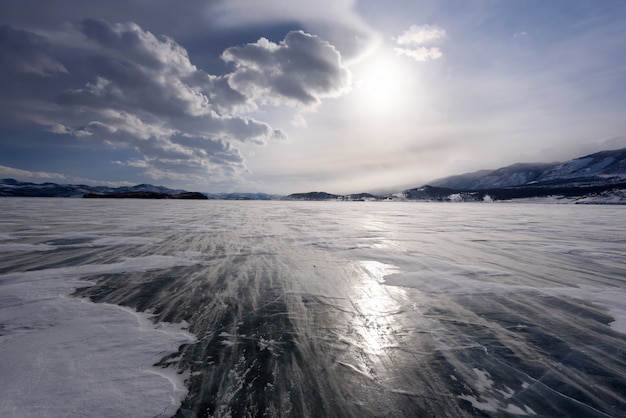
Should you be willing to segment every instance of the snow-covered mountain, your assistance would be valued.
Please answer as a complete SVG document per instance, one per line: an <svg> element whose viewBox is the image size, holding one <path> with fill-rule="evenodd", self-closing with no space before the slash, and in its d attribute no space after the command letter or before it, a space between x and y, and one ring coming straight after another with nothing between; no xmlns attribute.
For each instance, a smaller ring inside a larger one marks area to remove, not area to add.
<svg viewBox="0 0 626 418"><path fill-rule="evenodd" d="M491 171L487 170L454 176L434 181L429 184L435 187L442 187L463 190L473 190L497 187L513 187L528 184L536 180L547 170L553 169L558 163L548 163L544 164L536 163L518 163Z"/></svg>
<svg viewBox="0 0 626 418"><path fill-rule="evenodd" d="M560 163L520 163L493 170L484 170L435 180L428 185L394 194L394 198L400 200L453 201L534 200L553 200L565 203L583 203L622 204L626 203L626 149L604 151Z"/></svg>
<svg viewBox="0 0 626 418"><path fill-rule="evenodd" d="M169 195L180 194L186 191L170 189L162 186L156 186L147 184L143 184L132 186L125 186L116 188L104 186L75 185L71 184L41 183L22 182L13 179L0 179L0 196L40 197L81 197L86 194L106 194L136 192L163 193Z"/></svg>
<svg viewBox="0 0 626 418"><path fill-rule="evenodd" d="M382 196L377 196L366 193L343 195L338 195L322 192L298 193L282 197L283 200L326 200L359 201L387 200L414 201L484 201L547 198L580 203L626 203L626 148L618 150L604 151L571 160L566 162L544 163L519 163L493 170L485 170L438 179L424 186ZM13 179L1 179L0 184L0 196L55 197L81 197L88 194L135 194L140 193L174 195L186 194L186 190L175 190L164 187L146 184L114 188L103 186L74 185L50 183L38 184L18 181ZM281 198L281 196L258 193L223 193L206 195L211 199L264 200Z"/></svg>
<svg viewBox="0 0 626 418"><path fill-rule="evenodd" d="M536 181L542 183L571 181L580 182L599 182L622 181L626 180L626 148L621 150L605 151L572 160L558 165L544 172Z"/></svg>
<svg viewBox="0 0 626 418"><path fill-rule="evenodd" d="M604 151L560 163L520 163L490 171L486 170L443 178L428 183L432 186L461 190L479 190L497 188L528 186L538 187L563 186L591 186L622 182L626 180L626 149Z"/></svg>

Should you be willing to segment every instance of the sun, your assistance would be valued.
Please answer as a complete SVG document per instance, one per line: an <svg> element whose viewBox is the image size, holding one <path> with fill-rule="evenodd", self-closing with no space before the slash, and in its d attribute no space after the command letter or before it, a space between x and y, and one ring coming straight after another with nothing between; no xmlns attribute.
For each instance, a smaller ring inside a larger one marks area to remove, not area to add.
<svg viewBox="0 0 626 418"><path fill-rule="evenodd" d="M373 63L372 67L365 70L361 79L357 81L357 88L362 89L362 93L367 99L377 105L387 105L397 99L400 93L399 82L394 76L393 70L388 63Z"/></svg>
<svg viewBox="0 0 626 418"><path fill-rule="evenodd" d="M407 103L408 86L410 79L407 70L403 64L402 59L391 52L379 50L360 62L352 68L354 80L354 97L358 102L359 108L382 115L399 109Z"/></svg>

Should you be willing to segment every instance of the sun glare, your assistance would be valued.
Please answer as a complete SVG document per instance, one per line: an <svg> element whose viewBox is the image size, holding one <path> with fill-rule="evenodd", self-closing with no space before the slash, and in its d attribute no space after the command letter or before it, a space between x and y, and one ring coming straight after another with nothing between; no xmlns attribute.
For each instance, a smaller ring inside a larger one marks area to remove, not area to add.
<svg viewBox="0 0 626 418"><path fill-rule="evenodd" d="M388 65L384 63L376 63L373 67L366 71L363 77L360 81L358 88L362 89L364 95L373 103L381 105L385 105L392 101L399 93L398 83Z"/></svg>
<svg viewBox="0 0 626 418"><path fill-rule="evenodd" d="M359 101L359 106L370 111L386 113L401 108L407 99L406 94L406 84L409 80L403 67L399 59L391 53L379 52L366 59L359 63L353 70L355 81L355 96Z"/></svg>

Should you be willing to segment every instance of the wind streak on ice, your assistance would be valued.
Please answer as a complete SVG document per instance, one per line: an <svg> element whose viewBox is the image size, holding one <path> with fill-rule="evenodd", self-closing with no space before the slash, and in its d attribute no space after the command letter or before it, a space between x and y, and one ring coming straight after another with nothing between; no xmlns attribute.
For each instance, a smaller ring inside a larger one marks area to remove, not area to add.
<svg viewBox="0 0 626 418"><path fill-rule="evenodd" d="M271 202L181 202L41 200L16 199L31 210L3 200L5 229L0 237L0 286L18 286L37 292L37 277L57 277L61 271L79 296L132 308L167 324L183 323L196 338L161 356L157 363L165 371L186 379L187 392L177 416L316 416L320 417L518 415L569 416L624 416L626 385L624 319L626 315L624 218L620 208L540 205L470 204ZM10 345L12 330L2 338ZM85 287L86 274L93 285Z"/></svg>

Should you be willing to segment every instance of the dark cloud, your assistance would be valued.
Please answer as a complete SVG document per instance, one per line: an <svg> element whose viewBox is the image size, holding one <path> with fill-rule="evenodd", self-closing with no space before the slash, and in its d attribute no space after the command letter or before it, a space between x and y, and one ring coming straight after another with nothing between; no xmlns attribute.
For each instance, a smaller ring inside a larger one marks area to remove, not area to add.
<svg viewBox="0 0 626 418"><path fill-rule="evenodd" d="M319 104L322 98L339 96L350 88L351 80L349 70L342 66L340 54L333 46L316 36L299 31L291 31L279 45L263 38L255 43L229 48L221 55L225 61L234 63L235 70L228 80L232 87L257 101L265 103L313 105Z"/></svg>
<svg viewBox="0 0 626 418"><path fill-rule="evenodd" d="M170 0L151 0L148 5L145 0L111 0L104 2L77 0L57 0L53 2L45 0L3 0L1 19L18 27L34 27L50 29L56 29L66 22L77 22L89 16L97 17L103 20L112 22L127 21L134 21L142 27L149 27L160 33L178 37L189 31L197 32L202 26L206 27L207 16L209 8L221 0L187 0L183 2L174 3Z"/></svg>
<svg viewBox="0 0 626 418"><path fill-rule="evenodd" d="M323 38L340 47L345 59L360 55L368 47L374 34L371 28L359 18L354 9L354 0L323 0L309 3L278 0L189 0L178 2L167 0L110 0L105 2L78 0L2 0L0 21L10 23L13 27L55 29L68 22L78 22L87 17L95 17L110 22L122 22L131 21L158 34L166 34L185 46L192 55L200 51L219 55L226 47L256 40L262 36L272 39L280 39L288 32L284 29L304 29L308 32L323 34ZM211 42L203 41L211 38Z"/></svg>
<svg viewBox="0 0 626 418"><path fill-rule="evenodd" d="M15 29L3 24L0 28L0 71L4 72L4 76L24 73L42 76L49 76L67 72L64 66L51 55L51 49L50 45L44 37L38 35L28 31Z"/></svg>
<svg viewBox="0 0 626 418"><path fill-rule="evenodd" d="M108 107L130 111L136 109L156 115L163 116L169 115L176 116L184 115L197 116L210 113L211 108L201 86L194 85L191 81L209 77L191 63L185 49L169 38L165 37L158 38L151 33L143 30L135 23L115 24L88 19L80 25L81 32L90 43L91 61L94 80L82 87L66 92L63 98L63 104L71 104Z"/></svg>

